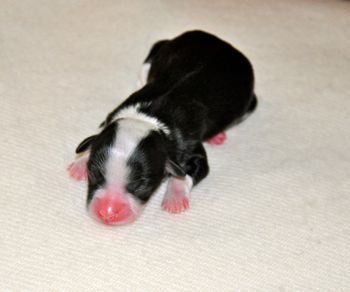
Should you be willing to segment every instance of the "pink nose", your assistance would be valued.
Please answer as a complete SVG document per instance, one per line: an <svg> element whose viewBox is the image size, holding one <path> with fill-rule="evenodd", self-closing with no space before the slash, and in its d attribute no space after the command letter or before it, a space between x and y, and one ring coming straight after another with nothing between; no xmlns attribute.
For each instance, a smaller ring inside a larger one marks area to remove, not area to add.
<svg viewBox="0 0 350 292"><path fill-rule="evenodd" d="M128 203L124 198L124 200L118 196L108 194L101 197L96 197L92 202L91 210L94 216L100 221L105 224L117 224L129 222L133 219L134 215Z"/></svg>

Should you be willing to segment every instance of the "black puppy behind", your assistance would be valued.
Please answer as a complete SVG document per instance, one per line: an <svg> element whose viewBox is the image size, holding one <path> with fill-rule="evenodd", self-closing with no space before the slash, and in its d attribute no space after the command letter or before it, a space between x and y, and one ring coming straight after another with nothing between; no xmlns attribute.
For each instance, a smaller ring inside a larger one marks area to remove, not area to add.
<svg viewBox="0 0 350 292"><path fill-rule="evenodd" d="M119 224L133 221L164 178L168 178L168 186L162 205L164 210L174 213L180 212L188 208L189 203L188 199L191 188L207 176L209 169L205 150L202 143L206 141L212 144L221 144L225 138L224 129L240 120L255 109L257 102L253 89L254 85L253 67L245 56L229 44L210 34L200 31L189 31L171 40L158 41L152 48L143 66L140 88L109 114L101 126L101 131L96 135L86 138L76 149L78 156L75 162L69 166L70 175L77 180L88 177L88 206L93 217L107 224Z"/></svg>

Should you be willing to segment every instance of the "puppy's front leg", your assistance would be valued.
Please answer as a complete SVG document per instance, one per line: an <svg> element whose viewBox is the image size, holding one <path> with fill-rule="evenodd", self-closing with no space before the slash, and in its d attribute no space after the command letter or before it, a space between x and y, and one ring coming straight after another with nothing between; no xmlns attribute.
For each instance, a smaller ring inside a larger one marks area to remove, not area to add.
<svg viewBox="0 0 350 292"><path fill-rule="evenodd" d="M171 213L179 213L185 210L189 207L189 198L190 192L193 186L197 184L208 175L209 169L206 153L202 144L198 144L198 145L192 153L189 160L187 162L185 167L186 175L185 177L179 177L171 176L168 182L167 190L164 198L162 204L162 209Z"/></svg>
<svg viewBox="0 0 350 292"><path fill-rule="evenodd" d="M177 177L171 176L169 179L166 193L162 203L162 209L171 213L179 213L185 210L189 207L189 195L193 185L193 180L188 174L184 177Z"/></svg>

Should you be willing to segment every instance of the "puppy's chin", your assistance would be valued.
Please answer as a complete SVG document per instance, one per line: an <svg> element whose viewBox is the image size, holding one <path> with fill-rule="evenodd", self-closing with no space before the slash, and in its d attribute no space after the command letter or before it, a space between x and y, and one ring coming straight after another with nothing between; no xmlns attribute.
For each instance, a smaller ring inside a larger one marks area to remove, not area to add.
<svg viewBox="0 0 350 292"><path fill-rule="evenodd" d="M142 208L140 203L134 198L129 194L124 194L120 192L112 191L102 191L95 195L91 202L89 206L89 212L92 217L98 221L104 224L109 225L121 225L125 224L130 223L136 220L140 213Z"/></svg>

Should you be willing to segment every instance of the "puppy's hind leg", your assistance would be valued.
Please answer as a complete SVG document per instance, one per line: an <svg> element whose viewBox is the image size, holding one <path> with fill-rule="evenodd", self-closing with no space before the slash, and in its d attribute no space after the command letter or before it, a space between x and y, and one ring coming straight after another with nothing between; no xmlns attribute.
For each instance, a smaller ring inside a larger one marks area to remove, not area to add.
<svg viewBox="0 0 350 292"><path fill-rule="evenodd" d="M253 96L247 109L245 113L239 118L230 125L230 127L238 124L242 122L247 118L248 118L251 113L255 111L256 108L258 103L257 98L255 94L253 94ZM208 144L215 145L219 145L223 144L226 139L226 135L225 132L219 132L219 133L210 138L206 141Z"/></svg>
<svg viewBox="0 0 350 292"><path fill-rule="evenodd" d="M226 139L226 135L225 132L221 132L219 133L214 136L210 138L206 141L208 144L215 145L219 145L223 144Z"/></svg>

